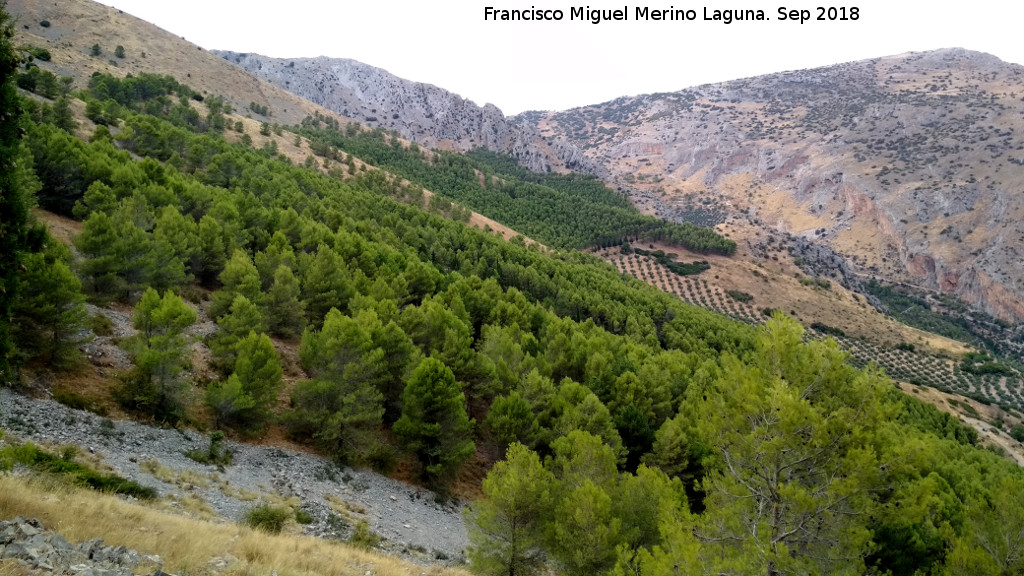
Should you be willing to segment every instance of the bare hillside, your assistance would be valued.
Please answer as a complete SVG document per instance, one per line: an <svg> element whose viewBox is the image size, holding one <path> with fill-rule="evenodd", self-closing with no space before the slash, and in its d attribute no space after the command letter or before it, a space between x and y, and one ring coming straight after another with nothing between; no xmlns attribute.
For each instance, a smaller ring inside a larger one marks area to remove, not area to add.
<svg viewBox="0 0 1024 576"><path fill-rule="evenodd" d="M564 136L622 185L636 189L638 203L653 212L716 213L717 221L730 217L751 227L785 232L832 248L859 277L904 283L952 295L1008 322L1024 320L1024 133L1023 68L977 52L951 49L909 54L703 86L673 93L633 97L562 112L531 115L531 120L546 137Z"/></svg>

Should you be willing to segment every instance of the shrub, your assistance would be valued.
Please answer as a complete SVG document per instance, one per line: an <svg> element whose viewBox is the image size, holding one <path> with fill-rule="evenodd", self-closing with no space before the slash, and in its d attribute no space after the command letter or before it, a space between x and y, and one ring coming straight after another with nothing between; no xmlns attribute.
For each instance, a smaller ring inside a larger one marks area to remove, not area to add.
<svg viewBox="0 0 1024 576"><path fill-rule="evenodd" d="M44 19L39 22L39 25L44 28L48 28L52 25L49 21Z"/></svg>
<svg viewBox="0 0 1024 576"><path fill-rule="evenodd" d="M209 447L205 450L194 449L186 451L185 455L191 459L200 463L222 466L231 465L233 458L233 453L229 450L223 448L224 433L218 430L211 434Z"/></svg>
<svg viewBox="0 0 1024 576"><path fill-rule="evenodd" d="M47 49L39 47L30 47L29 52L33 58L43 61L47 62L51 60L51 53Z"/></svg>
<svg viewBox="0 0 1024 576"><path fill-rule="evenodd" d="M353 533L349 540L352 545L364 548L373 548L380 544L380 536L373 532L370 528L366 520L360 520L356 525Z"/></svg>
<svg viewBox="0 0 1024 576"><path fill-rule="evenodd" d="M314 517L308 512L304 510L300 509L295 509L295 519L297 523L302 524L310 524L314 521Z"/></svg>
<svg viewBox="0 0 1024 576"><path fill-rule="evenodd" d="M828 335L836 336L840 337L845 336L845 332L841 329L836 327L830 326L820 322L813 322L810 327L815 330Z"/></svg>
<svg viewBox="0 0 1024 576"><path fill-rule="evenodd" d="M102 474L74 461L44 452L30 442L20 446L9 446L0 451L0 463L15 462L29 467L35 470L64 477L76 484L107 492L112 492L147 500L155 498L157 494L153 488L143 486L135 482L113 474ZM74 456L69 452L65 451L65 456Z"/></svg>
<svg viewBox="0 0 1024 576"><path fill-rule="evenodd" d="M288 509L264 504L253 508L248 511L245 518L245 524L252 528L264 531L273 534L279 534L282 530L285 524L292 514Z"/></svg>
<svg viewBox="0 0 1024 576"><path fill-rule="evenodd" d="M114 333L112 321L105 315L101 313L97 313L90 317L89 326L92 331L98 336L110 336Z"/></svg>
<svg viewBox="0 0 1024 576"><path fill-rule="evenodd" d="M745 303L749 302L753 300L753 296L747 293L737 290L726 290L726 294L731 298L739 302Z"/></svg>

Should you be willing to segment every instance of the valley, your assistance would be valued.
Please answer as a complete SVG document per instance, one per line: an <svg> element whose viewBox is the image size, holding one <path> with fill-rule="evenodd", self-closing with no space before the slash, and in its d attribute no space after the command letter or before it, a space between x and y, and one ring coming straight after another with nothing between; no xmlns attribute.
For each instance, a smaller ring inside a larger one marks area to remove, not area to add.
<svg viewBox="0 0 1024 576"><path fill-rule="evenodd" d="M351 59L270 57L202 48L114 9L85 0L60 4L11 0L0 8L0 150L0 223L0 475L3 515L34 514L81 549L89 537L110 538L181 574L600 574L731 573L1012 574L1024 568L1019 556L994 554L985 543L1021 529L1024 487L1024 347L1018 147L1020 101L1013 89L1024 68L960 48L907 54L510 117L435 86L413 83ZM206 533L194 554L160 541L127 538L110 520L113 513L167 524L177 543ZM97 519L92 532L46 504L65 499ZM0 575L47 563L45 553L0 562ZM42 525L18 519L10 529L30 533Z"/></svg>

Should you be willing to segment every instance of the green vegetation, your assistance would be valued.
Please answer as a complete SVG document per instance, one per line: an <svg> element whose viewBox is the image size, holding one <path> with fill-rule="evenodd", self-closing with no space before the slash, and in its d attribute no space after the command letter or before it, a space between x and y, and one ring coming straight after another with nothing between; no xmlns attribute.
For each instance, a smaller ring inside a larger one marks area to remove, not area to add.
<svg viewBox="0 0 1024 576"><path fill-rule="evenodd" d="M845 332L841 329L836 327L830 326L820 322L813 322L810 327L814 330L827 335L840 337L845 336Z"/></svg>
<svg viewBox="0 0 1024 576"><path fill-rule="evenodd" d="M32 196L37 186L25 168L26 153L21 141L21 133L24 127L20 114L21 104L15 88L14 78L20 59L11 41L13 36L12 22L4 6L0 6L0 232L0 323L0 385L16 380L18 362L13 358L16 349L12 327L12 313L18 298L21 264L26 252L31 252L34 243L38 252L38 239L33 239L39 231L32 231L29 221L29 208L32 204Z"/></svg>
<svg viewBox="0 0 1024 576"><path fill-rule="evenodd" d="M232 451L224 449L223 442L225 437L223 432L218 430L211 434L208 448L204 450L195 449L184 452L186 456L195 461L201 463L222 466L230 465L233 459Z"/></svg>
<svg viewBox="0 0 1024 576"><path fill-rule="evenodd" d="M972 334L969 326L966 322L938 312L933 311L929 303L922 298L899 291L896 287L882 285L871 280L864 287L866 293L879 299L892 315L898 320L908 325L968 343L977 343L976 339Z"/></svg>
<svg viewBox="0 0 1024 576"><path fill-rule="evenodd" d="M676 254L667 254L661 250L648 251L636 248L632 251L639 256L649 256L655 259L655 261L677 275L684 276L695 275L710 269L710 265L705 261L697 261L688 264L675 261Z"/></svg>
<svg viewBox="0 0 1024 576"><path fill-rule="evenodd" d="M394 431L415 454L423 470L424 476L432 485L453 476L463 462L473 454L475 447L471 438L474 422L469 419L465 410L465 398L451 370L441 362L433 358L425 358L414 370L404 391L402 417L394 424Z"/></svg>
<svg viewBox="0 0 1024 576"><path fill-rule="evenodd" d="M578 248L618 245L628 238L662 241L706 253L733 254L736 247L734 242L720 236L711 230L688 224L678 225L642 215L621 196L590 176L531 175L504 158L479 150L470 155L435 151L429 160L417 147L403 147L397 138L380 130L361 130L351 125L344 130L320 117L304 119L300 133L310 139L313 152L340 162L339 151L352 155L471 208L549 246L560 248Z"/></svg>
<svg viewBox="0 0 1024 576"><path fill-rule="evenodd" d="M254 507L247 512L244 519L245 524L252 528L273 534L279 534L282 530L286 522L294 516L290 509L265 504Z"/></svg>
<svg viewBox="0 0 1024 576"><path fill-rule="evenodd" d="M146 500L154 499L157 495L154 489L142 486L133 481L111 474L103 474L95 471L88 467L73 461L74 451L65 452L64 456L56 456L42 450L30 442L20 445L9 445L0 450L0 470L5 468L4 464L21 464L37 471L64 477L74 484L102 491L120 494Z"/></svg>
<svg viewBox="0 0 1024 576"><path fill-rule="evenodd" d="M726 290L726 294L735 301L743 303L748 303L753 300L753 296L748 293L742 291L736 290Z"/></svg>
<svg viewBox="0 0 1024 576"><path fill-rule="evenodd" d="M491 468L481 498L469 514L473 567L483 573L649 574L690 573L936 573L1009 574L1022 571L1019 551L993 553L988 544L1024 530L1024 475L1016 465L974 447L977 437L950 417L897 392L878 369L857 370L833 339L807 342L799 325L776 315L758 330L686 304L587 255L509 242L426 210L412 198L425 186L471 207L491 206L552 246L620 245L629 237L680 234L648 223L586 178L523 175L499 159L476 153L473 158L402 147L386 135L312 119L301 131L340 164L332 147L389 169L419 186L402 187L375 169L347 179L284 162L274 152L225 142L215 118L191 115L192 90L165 76L118 79L97 74L82 97L120 133L84 143L41 113L31 116L23 155L41 183L40 206L82 219L78 260L66 266L80 276L81 291L96 301L132 303L138 335L123 342L136 363L117 393L124 405L160 420L177 421L189 404L187 333L197 313L176 294L208 290L217 331L207 339L221 378L207 387L205 399L219 420L244 432L264 426L280 391L281 367L268 333L299 340L298 360L309 379L296 380L283 421L293 437L350 463L386 465L403 455L420 464L425 482L448 488L474 454ZM264 506L251 511L248 523L277 532L296 512ZM50 243L41 232L38 243L4 244L3 262L19 266ZM702 230L685 241L707 251L728 251L728 244ZM27 171L21 175L23 213L36 186ZM670 277L711 297L701 278ZM352 539L373 546L374 536L364 524ZM29 238L27 218L10 220ZM33 302L15 288L12 302ZM68 278L61 291L76 294Z"/></svg>
<svg viewBox="0 0 1024 576"><path fill-rule="evenodd" d="M163 421L175 422L183 416L184 402L182 373L186 367L185 349L187 341L184 331L196 321L196 313L170 290L161 298L153 288L148 288L137 305L132 317L133 326L139 331L137 335L126 341L126 345L133 358L135 365L133 369L124 379L122 387L118 391L118 397L123 405Z"/></svg>
<svg viewBox="0 0 1024 576"><path fill-rule="evenodd" d="M348 542L356 546L367 549L376 547L380 542L380 536L373 532L366 520L360 519L354 527L353 532Z"/></svg>
<svg viewBox="0 0 1024 576"><path fill-rule="evenodd" d="M909 574L929 570L944 574L970 559L973 574L1009 574L1022 567L1021 561L987 549L985 543L1007 537L1024 526L1024 517L1000 512L1000 526L990 519L997 505L1019 508L1024 477L1017 465L973 448L978 435L949 416L893 389L879 372L854 370L833 340L804 343L800 326L776 317L763 328L754 351L743 360L726 354L714 380L688 389L677 414L658 431L653 449L634 473L617 471L613 450L585 432L574 431L552 444L553 456L545 459L523 445L513 444L484 481L484 496L469 513L472 569L480 573L541 574L549 567L568 574L621 574L726 573L745 565L754 573L874 573ZM917 509L923 498L934 503Z"/></svg>
<svg viewBox="0 0 1024 576"><path fill-rule="evenodd" d="M969 373L978 375L991 374L998 374L1009 375L1013 373L1010 367L995 361L987 353L969 352L963 356L961 367L964 371Z"/></svg>

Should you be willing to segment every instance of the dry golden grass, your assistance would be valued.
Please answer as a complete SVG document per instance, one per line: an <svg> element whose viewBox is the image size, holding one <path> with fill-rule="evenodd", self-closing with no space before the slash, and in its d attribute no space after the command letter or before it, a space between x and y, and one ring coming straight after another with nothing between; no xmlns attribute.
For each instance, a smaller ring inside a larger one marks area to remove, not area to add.
<svg viewBox="0 0 1024 576"><path fill-rule="evenodd" d="M210 559L231 555L239 560L221 572L225 576L282 574L303 575L361 575L370 572L380 576L441 575L466 576L466 572L459 569L413 565L399 559L305 536L287 535L270 535L235 524L219 524L187 518L124 501L118 498L64 485L51 479L5 476L0 477L0 518L12 518L19 515L36 518L74 543L100 537L109 545L123 545L146 554L159 554L164 561L163 569L173 573L210 574ZM20 576L19 567L0 563L0 576Z"/></svg>

